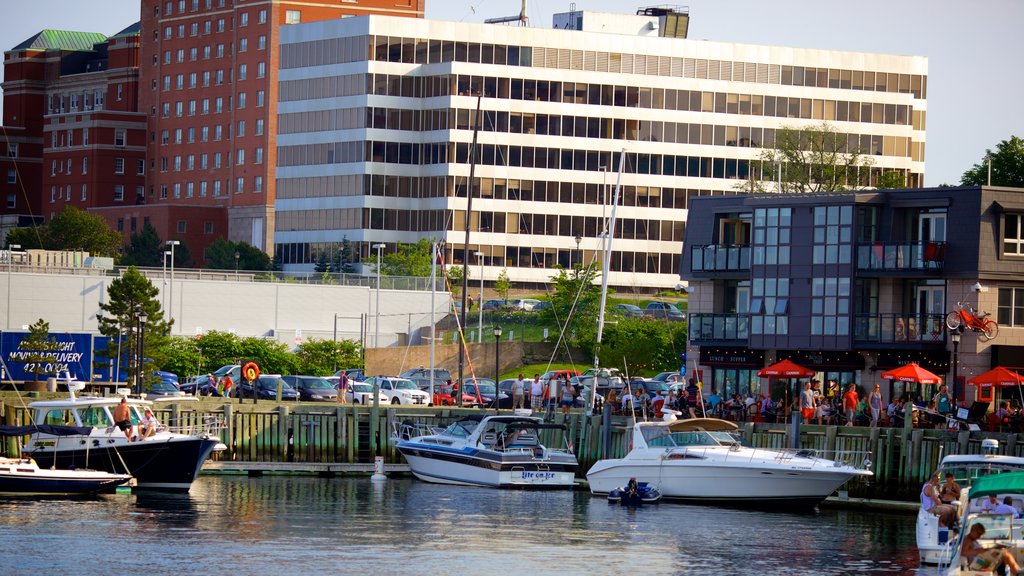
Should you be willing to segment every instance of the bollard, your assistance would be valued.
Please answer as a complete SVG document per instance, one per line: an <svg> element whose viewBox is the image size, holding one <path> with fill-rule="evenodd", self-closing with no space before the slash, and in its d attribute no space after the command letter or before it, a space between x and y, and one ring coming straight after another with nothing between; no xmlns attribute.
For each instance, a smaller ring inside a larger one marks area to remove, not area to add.
<svg viewBox="0 0 1024 576"><path fill-rule="evenodd" d="M376 482L382 482L387 480L387 477L384 471L385 470L384 457L382 456L376 456L374 460L374 473L371 477L371 481Z"/></svg>
<svg viewBox="0 0 1024 576"><path fill-rule="evenodd" d="M286 456L287 462L294 462L294 429L289 426L287 436L287 447Z"/></svg>

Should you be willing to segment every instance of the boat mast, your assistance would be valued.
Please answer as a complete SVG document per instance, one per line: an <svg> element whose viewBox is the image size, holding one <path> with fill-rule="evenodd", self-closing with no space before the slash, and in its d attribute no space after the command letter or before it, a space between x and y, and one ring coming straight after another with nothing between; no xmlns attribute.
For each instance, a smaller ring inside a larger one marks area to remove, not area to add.
<svg viewBox="0 0 1024 576"><path fill-rule="evenodd" d="M459 339L458 379L459 385L459 405L462 405L462 395L464 375L464 364L466 353L465 332L467 309L469 242L470 238L473 190L477 157L477 145L478 135L481 123L482 92L478 97L473 135L470 150L470 167L469 180L467 186L467 201L465 217L465 232L462 259L463 261L460 322L460 329L462 333Z"/></svg>
<svg viewBox="0 0 1024 576"><path fill-rule="evenodd" d="M596 371L600 366L599 356L602 340L605 315L612 242L614 236L616 220L616 212L620 194L622 173L624 169L625 157L625 147L620 153L620 162L615 189L613 194L611 211L607 229L603 231L605 238L603 245L602 282L599 314L594 359L594 367ZM591 390L590 407L593 411L596 395L596 387L598 374L595 373L595 380Z"/></svg>

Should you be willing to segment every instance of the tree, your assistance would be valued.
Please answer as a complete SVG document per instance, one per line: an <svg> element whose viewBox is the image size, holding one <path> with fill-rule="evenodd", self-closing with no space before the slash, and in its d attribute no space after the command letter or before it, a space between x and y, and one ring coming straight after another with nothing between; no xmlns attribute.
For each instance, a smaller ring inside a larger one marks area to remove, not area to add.
<svg viewBox="0 0 1024 576"><path fill-rule="evenodd" d="M178 268L195 268L195 261L188 246L186 240L178 237L179 245L175 246L174 253L174 266Z"/></svg>
<svg viewBox="0 0 1024 576"><path fill-rule="evenodd" d="M139 382L134 358L143 358L143 374L151 374L158 366L162 366L167 357L168 335L171 323L165 320L157 295L160 291L133 266L127 269L121 277L112 281L108 289L107 303L100 303L99 332L111 339L106 350L97 351L97 356L112 361L118 361L127 366L127 374L144 389L148 389L147 383ZM137 341L140 313L145 312L146 320L141 326L144 337L140 353ZM122 358L116 358L118 341L122 352ZM96 363L98 368L108 365L102 360Z"/></svg>
<svg viewBox="0 0 1024 576"><path fill-rule="evenodd" d="M961 185L967 186L988 184L989 160L991 160L991 182L992 186L1024 187L1024 139L1012 135L1008 140L1004 140L997 144L995 153L989 148L980 163L974 165L964 173L961 179Z"/></svg>
<svg viewBox="0 0 1024 576"><path fill-rule="evenodd" d="M775 134L774 148L765 148L753 165L762 178L752 186L755 192L811 193L863 188L869 184L870 167L875 163L872 158L864 155L861 150L848 148L848 136L839 132L825 121L816 127L800 129L785 127L778 129ZM745 180L737 185L737 190L748 190L752 185Z"/></svg>
<svg viewBox="0 0 1024 576"><path fill-rule="evenodd" d="M362 362L359 343L352 340L343 340L339 341L310 339L299 346L295 353L298 370L301 374L323 376L331 375L339 368L345 368L362 367Z"/></svg>
<svg viewBox="0 0 1024 576"><path fill-rule="evenodd" d="M176 336L170 338L166 350L167 356L162 365L162 369L183 376L188 376L202 373L207 367L204 362L202 351L198 343L202 337L186 337Z"/></svg>
<svg viewBox="0 0 1024 576"><path fill-rule="evenodd" d="M630 373L671 370L678 369L680 363L679 354L686 350L687 333L686 322L667 322L641 318L621 318L615 323L606 324L604 328L600 356L602 366L615 367ZM596 345L596 333L585 329L578 341L579 346L589 355L593 356Z"/></svg>
<svg viewBox="0 0 1024 576"><path fill-rule="evenodd" d="M503 300L507 300L511 287L511 283L506 269L502 269L494 283L494 289L497 295Z"/></svg>
<svg viewBox="0 0 1024 576"><path fill-rule="evenodd" d="M882 190L890 190L903 189L907 188L906 181L906 176L904 172L899 170L886 170L881 173L875 188Z"/></svg>
<svg viewBox="0 0 1024 576"><path fill-rule="evenodd" d="M600 306L600 287L594 283L599 273L595 266L584 267L577 263L570 271L557 265L558 273L552 277L551 307L542 312L546 315L553 315L553 319L563 326L566 334L576 333L576 340L584 338L586 333L596 333L596 322Z"/></svg>
<svg viewBox="0 0 1024 576"><path fill-rule="evenodd" d="M383 255L382 274L392 276L406 276L429 277L431 269L431 251L432 239L423 238L414 244L407 244L399 243L395 252ZM375 257L370 258L375 264Z"/></svg>
<svg viewBox="0 0 1024 576"><path fill-rule="evenodd" d="M29 335L23 338L19 347L27 352L23 359L27 366L34 375L34 380L38 382L40 374L53 372L46 369L48 364L52 365L54 361L54 355L57 350L58 342L49 336L49 324L41 318L29 326Z"/></svg>
<svg viewBox="0 0 1024 576"><path fill-rule="evenodd" d="M464 269L462 265L450 265L446 267L445 276L446 274L449 290L452 294L453 298L458 299L462 288ZM465 269L466 279L468 282L470 275L468 269Z"/></svg>
<svg viewBox="0 0 1024 576"><path fill-rule="evenodd" d="M156 229L147 221L140 232L131 235L129 243L126 247L120 262L123 265L151 267L163 267L163 258L164 246L159 237Z"/></svg>
<svg viewBox="0 0 1024 576"><path fill-rule="evenodd" d="M335 270L342 273L354 273L352 249L350 243L345 236L343 238L340 248L336 250L333 265Z"/></svg>
<svg viewBox="0 0 1024 576"><path fill-rule="evenodd" d="M101 217L90 214L72 206L68 206L48 223L34 228L20 228L12 230L7 237L8 244L20 244L23 249L39 248L49 250L84 250L95 256L116 257L121 249L122 239L119 233L111 229Z"/></svg>
<svg viewBox="0 0 1024 576"><path fill-rule="evenodd" d="M316 264L315 265L314 270L319 273L328 273L332 272L332 266L329 260L326 252L320 251L317 256Z"/></svg>
<svg viewBox="0 0 1024 576"><path fill-rule="evenodd" d="M270 258L266 253L244 242L235 243L223 238L219 238L210 245L207 251L207 269L234 270L237 266L238 270L259 271L266 271L271 269L272 265ZM236 252L239 256L236 262L235 256Z"/></svg>

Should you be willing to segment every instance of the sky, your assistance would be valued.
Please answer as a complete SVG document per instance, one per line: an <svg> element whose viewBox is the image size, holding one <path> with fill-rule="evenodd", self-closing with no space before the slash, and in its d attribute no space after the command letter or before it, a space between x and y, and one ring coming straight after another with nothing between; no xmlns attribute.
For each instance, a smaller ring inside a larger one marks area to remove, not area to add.
<svg viewBox="0 0 1024 576"><path fill-rule="evenodd" d="M1012 135L1024 137L1024 111L1017 102L1024 91L1024 78L1019 61L1019 29L1024 20L1024 0L978 0L971 2L944 0L861 0L854 2L827 0L688 0L691 39L924 56L929 59L925 183L929 186L958 183L963 172L982 159L987 151ZM28 2L6 1L0 24L0 47L6 50L45 28L114 34L139 19L139 0L35 0ZM426 18L480 23L486 18L519 14L520 2L515 0L426 0ZM633 13L639 6L658 5L665 1L578 0L574 3L552 0L533 0L527 8L531 26L550 28L552 13L571 9Z"/></svg>

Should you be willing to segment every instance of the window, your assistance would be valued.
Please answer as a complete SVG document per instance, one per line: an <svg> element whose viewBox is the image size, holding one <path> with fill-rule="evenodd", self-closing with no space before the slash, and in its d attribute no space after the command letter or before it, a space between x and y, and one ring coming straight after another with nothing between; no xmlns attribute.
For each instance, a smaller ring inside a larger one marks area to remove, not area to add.
<svg viewBox="0 0 1024 576"><path fill-rule="evenodd" d="M214 169L218 169L222 167L222 155L220 152L216 152L215 154L214 152Z"/></svg>
<svg viewBox="0 0 1024 576"><path fill-rule="evenodd" d="M214 227L213 222L207 221L208 222L204 222L204 234L207 235L212 235L214 230Z"/></svg>
<svg viewBox="0 0 1024 576"><path fill-rule="evenodd" d="M243 27L248 25L248 13L243 11L240 15L240 26L244 26Z"/></svg>
<svg viewBox="0 0 1024 576"><path fill-rule="evenodd" d="M190 182L186 184L186 198L192 198L194 195L194 183Z"/></svg>
<svg viewBox="0 0 1024 576"><path fill-rule="evenodd" d="M194 116L196 113L196 100L190 100L189 103L189 108L188 112L189 116Z"/></svg>
<svg viewBox="0 0 1024 576"><path fill-rule="evenodd" d="M261 135L263 134L264 126L264 120L262 119L257 119L256 121L255 134L257 135Z"/></svg>
<svg viewBox="0 0 1024 576"><path fill-rule="evenodd" d="M169 142L169 130L165 130L167 129L161 131L161 144L166 146Z"/></svg>
<svg viewBox="0 0 1024 576"><path fill-rule="evenodd" d="M263 78L265 75L265 63L260 61L257 65L257 78Z"/></svg>
<svg viewBox="0 0 1024 576"><path fill-rule="evenodd" d="M1003 254L1017 256L1024 255L1024 214L1005 214L1003 224Z"/></svg>
<svg viewBox="0 0 1024 576"><path fill-rule="evenodd" d="M217 33L224 32L224 19L220 18L222 19L218 19L217 24ZM218 54L219 58L223 54Z"/></svg>
<svg viewBox="0 0 1024 576"><path fill-rule="evenodd" d="M180 234L185 234L186 232L187 227L186 222L185 220L179 220L177 223L177 232Z"/></svg>
<svg viewBox="0 0 1024 576"><path fill-rule="evenodd" d="M123 175L125 170L125 163L124 158L115 158L114 165L114 170L115 174Z"/></svg>
<svg viewBox="0 0 1024 576"><path fill-rule="evenodd" d="M183 116L183 102L178 100L175 104L175 109L176 117L180 117Z"/></svg>
<svg viewBox="0 0 1024 576"><path fill-rule="evenodd" d="M244 164L245 154L245 150L241 148L237 150L237 160L236 164L238 165L242 165Z"/></svg>
<svg viewBox="0 0 1024 576"><path fill-rule="evenodd" d="M118 147L124 147L126 144L125 140L126 134L124 129L115 129L114 145Z"/></svg>
<svg viewBox="0 0 1024 576"><path fill-rule="evenodd" d="M262 176L255 176L254 179L254 193L258 193L262 192L262 183L263 179Z"/></svg>
<svg viewBox="0 0 1024 576"><path fill-rule="evenodd" d="M143 159L138 159L137 162L137 175L144 175L145 173L145 160Z"/></svg>
<svg viewBox="0 0 1024 576"><path fill-rule="evenodd" d="M167 199L168 197L168 189L166 185L161 185L160 194L160 199Z"/></svg>
<svg viewBox="0 0 1024 576"><path fill-rule="evenodd" d="M209 127L204 125L201 129L201 140L202 142L206 142L208 141L209 133Z"/></svg>
<svg viewBox="0 0 1024 576"><path fill-rule="evenodd" d="M236 194L244 192L244 178L239 176L236 180Z"/></svg>
<svg viewBox="0 0 1024 576"><path fill-rule="evenodd" d="M207 20L204 24L204 32L203 30L204 35L209 35L211 32L211 21Z"/></svg>
<svg viewBox="0 0 1024 576"><path fill-rule="evenodd" d="M224 75L223 71L224 70L218 69L215 74L215 84L218 85L222 85L224 81Z"/></svg>
<svg viewBox="0 0 1024 576"><path fill-rule="evenodd" d="M174 157L174 171L176 172L180 172L181 168L182 162L181 163L182 158L179 154Z"/></svg>
<svg viewBox="0 0 1024 576"><path fill-rule="evenodd" d="M165 118L169 117L170 113L170 103L165 101L162 105L162 116Z"/></svg>
<svg viewBox="0 0 1024 576"><path fill-rule="evenodd" d="M13 158L18 158L18 143L9 142L7 152L8 157Z"/></svg>
<svg viewBox="0 0 1024 576"><path fill-rule="evenodd" d="M204 153L200 155L200 170L204 170L208 168L208 154Z"/></svg>
<svg viewBox="0 0 1024 576"><path fill-rule="evenodd" d="M221 194L221 182L220 180L216 180L215 179L213 188L214 190L214 197L219 197Z"/></svg>
<svg viewBox="0 0 1024 576"><path fill-rule="evenodd" d="M117 91L116 100L120 102L123 98L123 85L121 84L117 84Z"/></svg>
<svg viewBox="0 0 1024 576"><path fill-rule="evenodd" d="M205 181L201 181L200 183L199 192L199 196L202 197L206 197L207 195L207 182Z"/></svg>
<svg viewBox="0 0 1024 576"><path fill-rule="evenodd" d="M259 90L261 91L257 91L257 99L256 106L259 107L265 106L264 105L265 94L263 90Z"/></svg>
<svg viewBox="0 0 1024 576"><path fill-rule="evenodd" d="M195 128L191 127L189 129L188 127L187 138L187 142L190 143L194 143L195 141Z"/></svg>
<svg viewBox="0 0 1024 576"><path fill-rule="evenodd" d="M114 185L113 201L118 202L123 202L124 198L124 185Z"/></svg>
<svg viewBox="0 0 1024 576"><path fill-rule="evenodd" d="M214 141L220 141L222 138L222 126L217 124L214 128Z"/></svg>
<svg viewBox="0 0 1024 576"><path fill-rule="evenodd" d="M184 75L182 74L177 74L175 80L175 85L176 89L180 90L184 88Z"/></svg>
<svg viewBox="0 0 1024 576"><path fill-rule="evenodd" d="M218 96L215 100L215 105L214 107L215 113L221 113L223 110L223 98Z"/></svg>
<svg viewBox="0 0 1024 576"><path fill-rule="evenodd" d="M167 172L168 170L168 158L166 157L161 157L161 172Z"/></svg>
<svg viewBox="0 0 1024 576"><path fill-rule="evenodd" d="M751 290L750 306L748 311L751 315L751 334L780 335L788 334L788 314L789 282L788 278L757 278L752 281Z"/></svg>
<svg viewBox="0 0 1024 576"><path fill-rule="evenodd" d="M201 112L204 116L205 115L209 113L210 106L210 102L208 98L204 98L202 101Z"/></svg>
<svg viewBox="0 0 1024 576"><path fill-rule="evenodd" d="M17 172L15 168L10 168L8 171L7 183L12 184L17 184Z"/></svg>
<svg viewBox="0 0 1024 576"><path fill-rule="evenodd" d="M81 201L85 202L87 199L87 186L86 184L82 184L81 189Z"/></svg>
<svg viewBox="0 0 1024 576"><path fill-rule="evenodd" d="M997 321L1001 326L1019 327L1024 326L1024 288L999 288L998 293Z"/></svg>
<svg viewBox="0 0 1024 576"><path fill-rule="evenodd" d="M171 51L167 49L164 53L163 63L166 64L170 64L171 62Z"/></svg>
<svg viewBox="0 0 1024 576"><path fill-rule="evenodd" d="M197 73L193 72L189 74L189 88L195 88L197 84ZM192 110L194 114L194 107L192 107Z"/></svg>
<svg viewBox="0 0 1024 576"><path fill-rule="evenodd" d="M244 137L245 135L245 120L240 120L238 123L238 127L236 136L239 137Z"/></svg>
<svg viewBox="0 0 1024 576"><path fill-rule="evenodd" d="M184 38L185 36L185 25L183 24L179 24L177 30L177 34L178 38Z"/></svg>
<svg viewBox="0 0 1024 576"><path fill-rule="evenodd" d="M239 41L239 46L238 51L241 52L246 52L247 50L247 39L242 37Z"/></svg>
<svg viewBox="0 0 1024 576"><path fill-rule="evenodd" d="M266 36L261 34L258 38L257 45L259 50L262 50L266 48Z"/></svg>
<svg viewBox="0 0 1024 576"><path fill-rule="evenodd" d="M12 209L16 208L16 194L10 192L7 196L7 208Z"/></svg>
<svg viewBox="0 0 1024 576"><path fill-rule="evenodd" d="M258 13L258 23L262 24L266 23L267 17L267 12L265 9L261 9Z"/></svg>
<svg viewBox="0 0 1024 576"><path fill-rule="evenodd" d="M167 26L166 28L165 26L165 31L164 38L167 39L171 39L173 35L173 27L171 26Z"/></svg>
<svg viewBox="0 0 1024 576"><path fill-rule="evenodd" d="M175 143L178 144L182 143L182 139L183 129L179 128L175 129Z"/></svg>
<svg viewBox="0 0 1024 576"><path fill-rule="evenodd" d="M88 162L89 158L85 156L82 160L82 175L86 175L88 171Z"/></svg>
<svg viewBox="0 0 1024 576"><path fill-rule="evenodd" d="M117 219L117 225L116 223L117 231L120 231L118 232L124 231L124 218L122 217Z"/></svg>
<svg viewBox="0 0 1024 576"><path fill-rule="evenodd" d="M255 148L254 161L255 164L263 164L263 148L261 147Z"/></svg>
<svg viewBox="0 0 1024 576"><path fill-rule="evenodd" d="M849 322L850 308L850 279L846 277L818 277L812 279L811 320L811 335L849 336L850 332Z"/></svg>
<svg viewBox="0 0 1024 576"><path fill-rule="evenodd" d="M89 142L89 132L88 128L83 128L82 131L83 141L82 145L84 146L88 146Z"/></svg>
<svg viewBox="0 0 1024 576"><path fill-rule="evenodd" d="M50 203L54 203L56 199L56 186L51 186L51 198Z"/></svg>
<svg viewBox="0 0 1024 576"><path fill-rule="evenodd" d="M190 171L194 170L195 166L195 156L191 154L187 156L186 163L186 168L189 172Z"/></svg>
<svg viewBox="0 0 1024 576"><path fill-rule="evenodd" d="M812 260L814 264L850 264L852 255L852 224L853 206L820 206L813 209L814 224L814 239Z"/></svg>
<svg viewBox="0 0 1024 576"><path fill-rule="evenodd" d="M173 195L175 199L180 199L181 195L181 187L180 183L175 183L174 186L174 190Z"/></svg>
<svg viewBox="0 0 1024 576"><path fill-rule="evenodd" d="M297 10L286 10L285 24L297 24L301 23L301 11Z"/></svg>
<svg viewBox="0 0 1024 576"><path fill-rule="evenodd" d="M246 80L247 74L247 64L239 64L238 77L239 81Z"/></svg>
<svg viewBox="0 0 1024 576"><path fill-rule="evenodd" d="M224 45L222 44L218 44L217 46L216 53L216 57L219 58L223 58L224 56Z"/></svg>
<svg viewBox="0 0 1024 576"><path fill-rule="evenodd" d="M203 59L206 60L210 59L211 53L211 46L207 45L203 47Z"/></svg>
<svg viewBox="0 0 1024 576"><path fill-rule="evenodd" d="M190 26L190 36L194 36L193 37L198 35L198 24L197 22L193 22Z"/></svg>
<svg viewBox="0 0 1024 576"><path fill-rule="evenodd" d="M245 92L241 92L238 96L238 109L242 109L246 107L246 94Z"/></svg>

